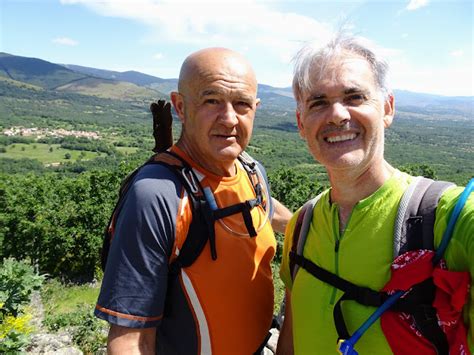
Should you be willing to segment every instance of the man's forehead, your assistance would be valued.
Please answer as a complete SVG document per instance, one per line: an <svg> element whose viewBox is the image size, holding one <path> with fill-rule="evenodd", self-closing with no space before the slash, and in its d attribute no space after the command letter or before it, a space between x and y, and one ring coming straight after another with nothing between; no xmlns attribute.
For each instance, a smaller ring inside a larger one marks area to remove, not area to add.
<svg viewBox="0 0 474 355"><path fill-rule="evenodd" d="M256 88L248 82L235 81L237 82L222 80L217 81L211 82L204 85L199 85L198 92L198 96L201 97L216 95L223 96L256 97Z"/></svg>
<svg viewBox="0 0 474 355"><path fill-rule="evenodd" d="M256 78L250 63L241 55L233 51L221 48L210 48L210 49L199 51L188 57L182 67L180 74L180 81L179 90L184 91L191 90L195 93L201 93L207 86L212 85L221 81L226 86L240 85L245 86L256 87Z"/></svg>
<svg viewBox="0 0 474 355"><path fill-rule="evenodd" d="M315 67L310 74L310 85L306 91L306 95L313 95L319 93L323 94L329 90L333 91L337 91L342 93L348 91L373 91L376 87L375 77L369 64L364 58L352 56L353 57L344 58L333 61L323 69Z"/></svg>

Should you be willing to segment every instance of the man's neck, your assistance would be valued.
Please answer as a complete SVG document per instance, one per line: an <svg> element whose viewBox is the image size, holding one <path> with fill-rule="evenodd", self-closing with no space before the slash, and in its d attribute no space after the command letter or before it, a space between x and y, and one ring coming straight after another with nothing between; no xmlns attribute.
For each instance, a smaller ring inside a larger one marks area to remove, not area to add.
<svg viewBox="0 0 474 355"><path fill-rule="evenodd" d="M347 171L343 170L333 171L328 171L329 178L331 186L331 202L335 203L339 206L340 228L343 231L354 206L361 200L366 198L380 188L392 175L395 169L384 160L377 166L373 166L362 171Z"/></svg>

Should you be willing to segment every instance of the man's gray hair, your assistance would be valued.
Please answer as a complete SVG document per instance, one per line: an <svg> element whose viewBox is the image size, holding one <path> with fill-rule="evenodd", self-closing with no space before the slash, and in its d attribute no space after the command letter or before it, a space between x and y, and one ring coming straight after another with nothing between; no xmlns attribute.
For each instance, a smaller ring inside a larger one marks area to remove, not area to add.
<svg viewBox="0 0 474 355"><path fill-rule="evenodd" d="M348 54L353 54L366 59L372 69L377 86L385 98L391 93L388 83L388 65L386 61L378 55L367 40L342 32L338 32L330 41L322 45L315 42L308 43L299 50L293 59L294 65L293 92L299 107L301 102L303 93L311 89L313 84L321 79L332 62L344 57Z"/></svg>

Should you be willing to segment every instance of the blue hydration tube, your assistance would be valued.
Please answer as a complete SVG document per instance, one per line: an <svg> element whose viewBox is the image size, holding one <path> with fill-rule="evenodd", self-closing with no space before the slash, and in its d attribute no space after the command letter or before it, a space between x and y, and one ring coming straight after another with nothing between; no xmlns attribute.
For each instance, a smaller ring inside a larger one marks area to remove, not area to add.
<svg viewBox="0 0 474 355"><path fill-rule="evenodd" d="M402 296L405 294L405 291L397 291L386 300L353 334L348 340L340 340L338 344L338 349L341 354L346 355L358 355L358 352L354 348L355 344L369 327L387 310ZM451 238L454 227L462 209L474 187L474 178L472 178L466 186L455 206L449 220L441 242L433 258L433 262L436 263L440 260Z"/></svg>

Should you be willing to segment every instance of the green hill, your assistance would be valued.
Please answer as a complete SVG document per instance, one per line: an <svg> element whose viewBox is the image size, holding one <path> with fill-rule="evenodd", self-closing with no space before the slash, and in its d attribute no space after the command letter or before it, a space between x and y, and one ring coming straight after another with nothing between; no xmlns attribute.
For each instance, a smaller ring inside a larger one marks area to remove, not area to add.
<svg viewBox="0 0 474 355"><path fill-rule="evenodd" d="M128 82L110 80L89 77L71 82L56 88L59 91L79 93L79 94L96 96L103 98L108 98L124 100L139 99L145 99L152 100L159 96L163 96L160 92L147 88L138 86Z"/></svg>
<svg viewBox="0 0 474 355"><path fill-rule="evenodd" d="M4 53L0 53L0 75L4 77L42 87L48 89L53 89L57 87L73 81L82 79L86 77L86 75L74 72L59 65L48 62L40 59L16 56Z"/></svg>
<svg viewBox="0 0 474 355"><path fill-rule="evenodd" d="M49 90L55 90L107 98L126 100L146 99L150 100L159 96L164 96L159 91L137 85L129 82L102 78L94 76L90 74L77 72L60 65L56 64L40 59L17 56L5 53L0 53L0 78L8 79L29 84Z"/></svg>

